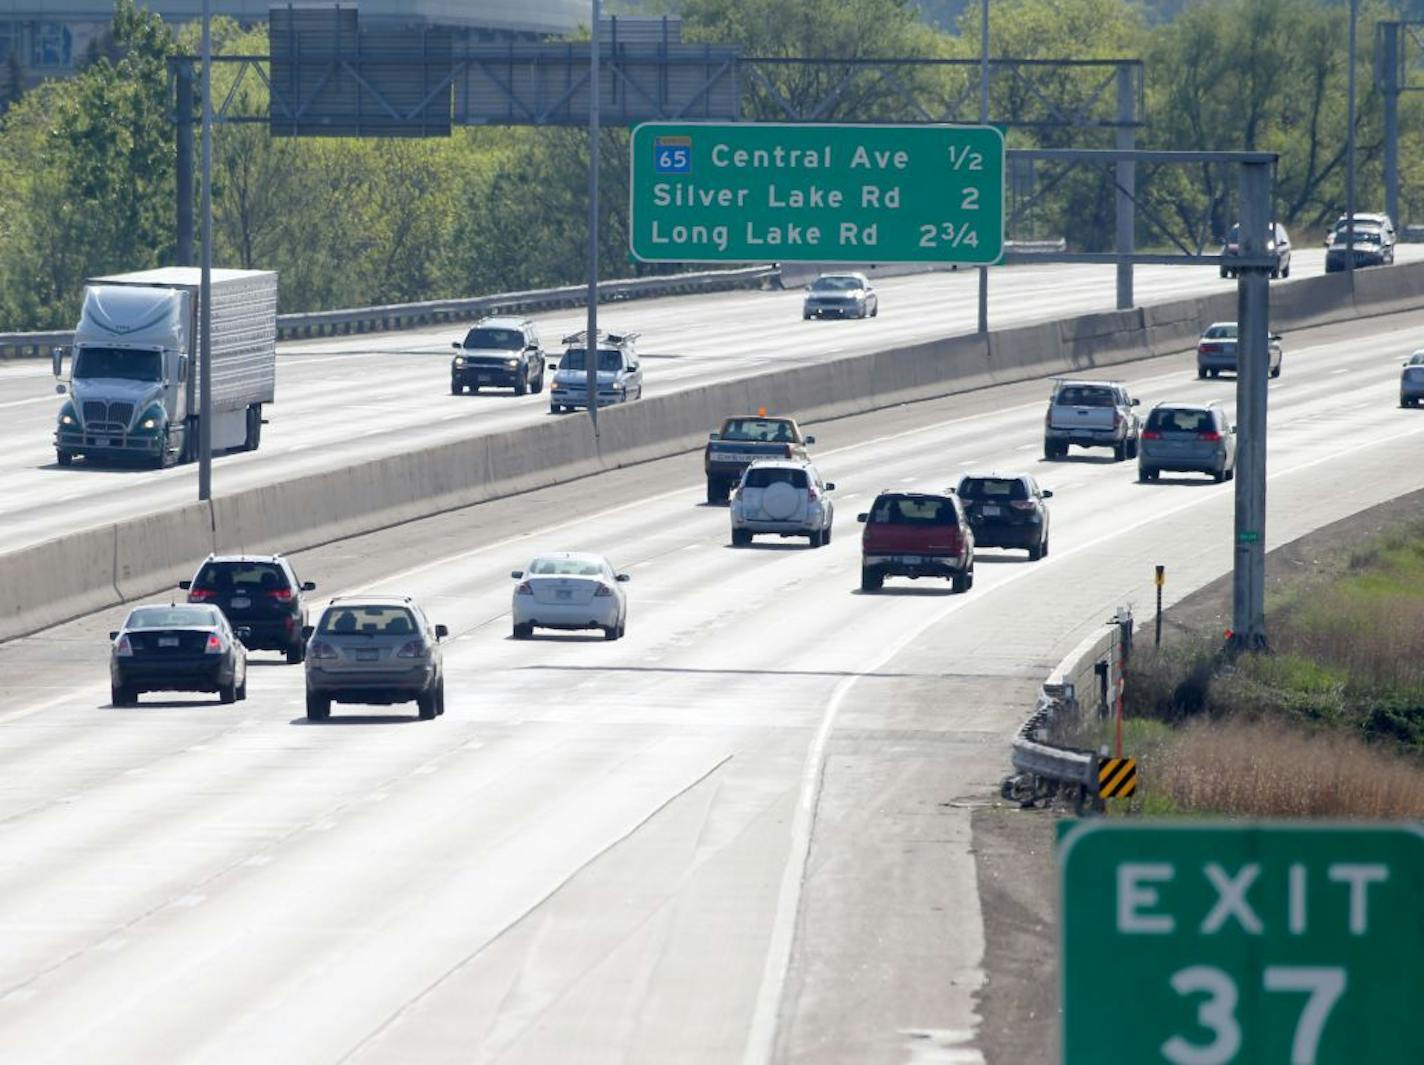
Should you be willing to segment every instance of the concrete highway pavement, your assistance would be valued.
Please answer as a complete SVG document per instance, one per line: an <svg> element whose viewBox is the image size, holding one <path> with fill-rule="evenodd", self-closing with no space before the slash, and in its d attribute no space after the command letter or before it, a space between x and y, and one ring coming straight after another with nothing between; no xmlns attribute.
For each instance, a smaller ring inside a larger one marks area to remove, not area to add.
<svg viewBox="0 0 1424 1065"><path fill-rule="evenodd" d="M277 394L259 452L222 456L215 465L215 493L225 493L467 435L511 429L549 416L547 394L517 398L504 391L476 396L451 396L448 388L449 344L464 328L450 327L282 345ZM791 365L974 331L977 276L973 270L889 279L879 282L883 313L873 321L802 322L799 291L726 293L609 305L600 313L609 326L640 330L648 395ZM70 532L196 499L195 467L151 471L56 464L51 440L59 402L46 363L26 362L0 367L0 552ZM1113 268L1061 265L1009 267L991 274L991 323L995 328L1112 308L1114 297ZM1141 304L1225 290L1234 285L1206 267L1147 267L1137 270L1137 295ZM584 327L582 310L539 316L547 347L557 354L559 336ZM1323 270L1323 251L1298 251L1292 276L1313 276ZM1401 260L1424 256L1424 245L1401 245Z"/></svg>
<svg viewBox="0 0 1424 1065"><path fill-rule="evenodd" d="M856 1063L982 1060L975 1033L982 941L966 802L985 799L1007 767L1007 745L1044 673L1119 602L1149 603L1153 563L1167 564L1169 603L1229 568L1233 487L1187 477L1144 486L1104 452L1040 461L1044 382L1030 382L818 425L818 463L838 485L835 541L819 551L788 541L730 549L726 509L703 506L698 458L686 455L454 513L297 555L298 571L328 594L360 588L413 593L455 634L446 647L448 714L432 723L377 708L337 708L331 725L306 724L298 668L253 665L248 701L229 708L200 698L149 696L133 710L107 707L105 634L121 614L108 611L0 648L0 1060L31 1062L441 1062ZM1273 545L1424 483L1418 462L1424 415L1396 408L1397 355L1424 327L1422 313L1292 335L1281 380L1271 383L1270 541ZM966 468L1029 469L1055 492L1051 557L1030 565L1021 552L982 551L973 592L953 597L944 582L891 581L882 595L859 594L856 514L882 486L944 486ZM509 572L542 548L601 550L632 575L628 637L619 642L555 635L528 643L509 640ZM1189 356L1173 356L1122 368L1142 400L1232 398L1231 381L1196 381Z"/></svg>

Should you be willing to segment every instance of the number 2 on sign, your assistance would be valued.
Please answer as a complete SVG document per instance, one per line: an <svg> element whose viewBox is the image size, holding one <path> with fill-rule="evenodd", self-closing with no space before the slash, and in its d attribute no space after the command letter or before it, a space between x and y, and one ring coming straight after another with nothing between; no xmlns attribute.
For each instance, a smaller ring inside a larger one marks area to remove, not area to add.
<svg viewBox="0 0 1424 1065"><path fill-rule="evenodd" d="M964 246L974 248L978 246L977 233L968 222L961 226L948 222L938 224L920 224L921 237L918 245L923 248L934 248L943 243L951 247Z"/></svg>
<svg viewBox="0 0 1424 1065"><path fill-rule="evenodd" d="M1241 1047L1242 1031L1235 1014L1238 998L1237 986L1230 975L1212 966L1193 966L1178 971L1171 978L1171 986L1181 996L1204 993L1208 997L1198 1005L1196 1023L1212 1033L1213 1039L1207 1044L1192 1043L1180 1035L1171 1036L1161 1047L1162 1056L1173 1065L1227 1065L1235 1059ZM1308 997L1296 1026L1291 1048L1290 1065L1316 1065L1318 1048L1329 1014L1346 988L1346 973L1340 968L1271 966L1263 971L1263 984L1266 991L1307 993Z"/></svg>

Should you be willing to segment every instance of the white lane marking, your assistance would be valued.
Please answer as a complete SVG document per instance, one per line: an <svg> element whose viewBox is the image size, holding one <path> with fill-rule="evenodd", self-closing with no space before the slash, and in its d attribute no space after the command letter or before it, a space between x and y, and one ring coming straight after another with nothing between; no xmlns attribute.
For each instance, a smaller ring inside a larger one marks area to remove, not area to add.
<svg viewBox="0 0 1424 1065"><path fill-rule="evenodd" d="M933 627L974 600L955 599L904 636L867 667L842 680L831 695L803 767L800 794L792 830L792 841L782 880L766 962L743 1058L743 1065L766 1065L771 1061L782 997L789 969L811 841L824 774L825 750L842 702L859 679L878 670ZM1080 554L1220 497L1204 495L1114 530L1109 536L1064 550L1030 568L1018 570L994 585L993 592ZM1424 432L1424 425L1404 432L1344 449L1269 475L1272 480L1344 458L1350 454Z"/></svg>
<svg viewBox="0 0 1424 1065"><path fill-rule="evenodd" d="M1331 371L1331 375L1337 375L1352 372L1352 367L1343 367Z"/></svg>

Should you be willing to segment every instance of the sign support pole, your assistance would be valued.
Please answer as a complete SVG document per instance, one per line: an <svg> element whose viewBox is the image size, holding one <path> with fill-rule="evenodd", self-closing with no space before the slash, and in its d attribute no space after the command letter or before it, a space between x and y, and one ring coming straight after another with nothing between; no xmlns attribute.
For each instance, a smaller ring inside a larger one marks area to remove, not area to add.
<svg viewBox="0 0 1424 1065"><path fill-rule="evenodd" d="M590 54L589 153L589 222L587 313L585 347L585 362L588 410L596 452L598 429L598 399L597 386L598 352L599 202L600 132L599 98L600 94L599 43L600 0L591 0L592 22Z"/></svg>
<svg viewBox="0 0 1424 1065"><path fill-rule="evenodd" d="M212 492L212 410L211 299L212 239L211 167L213 111L212 107L211 0L202 0L202 126L201 137L202 197L200 292L200 371L198 442L198 497L200 501L210 501Z"/></svg>
<svg viewBox="0 0 1424 1065"><path fill-rule="evenodd" d="M989 112L989 0L981 0L980 9L981 20L980 35L980 98L979 121L981 125L987 125ZM989 329L988 318L988 293L989 281L988 268L982 265L978 271L978 317L977 326L979 334L987 334Z"/></svg>

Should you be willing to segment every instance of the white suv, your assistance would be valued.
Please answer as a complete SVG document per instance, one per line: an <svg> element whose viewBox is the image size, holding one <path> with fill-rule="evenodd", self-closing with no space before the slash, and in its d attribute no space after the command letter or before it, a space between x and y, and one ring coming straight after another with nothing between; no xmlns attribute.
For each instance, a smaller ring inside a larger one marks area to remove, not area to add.
<svg viewBox="0 0 1424 1065"><path fill-rule="evenodd" d="M811 547L823 546L831 541L834 507L829 495L836 485L823 481L819 472L811 462L803 460L773 460L756 462L746 469L731 499L731 538L733 546L747 546L757 534L808 537Z"/></svg>

